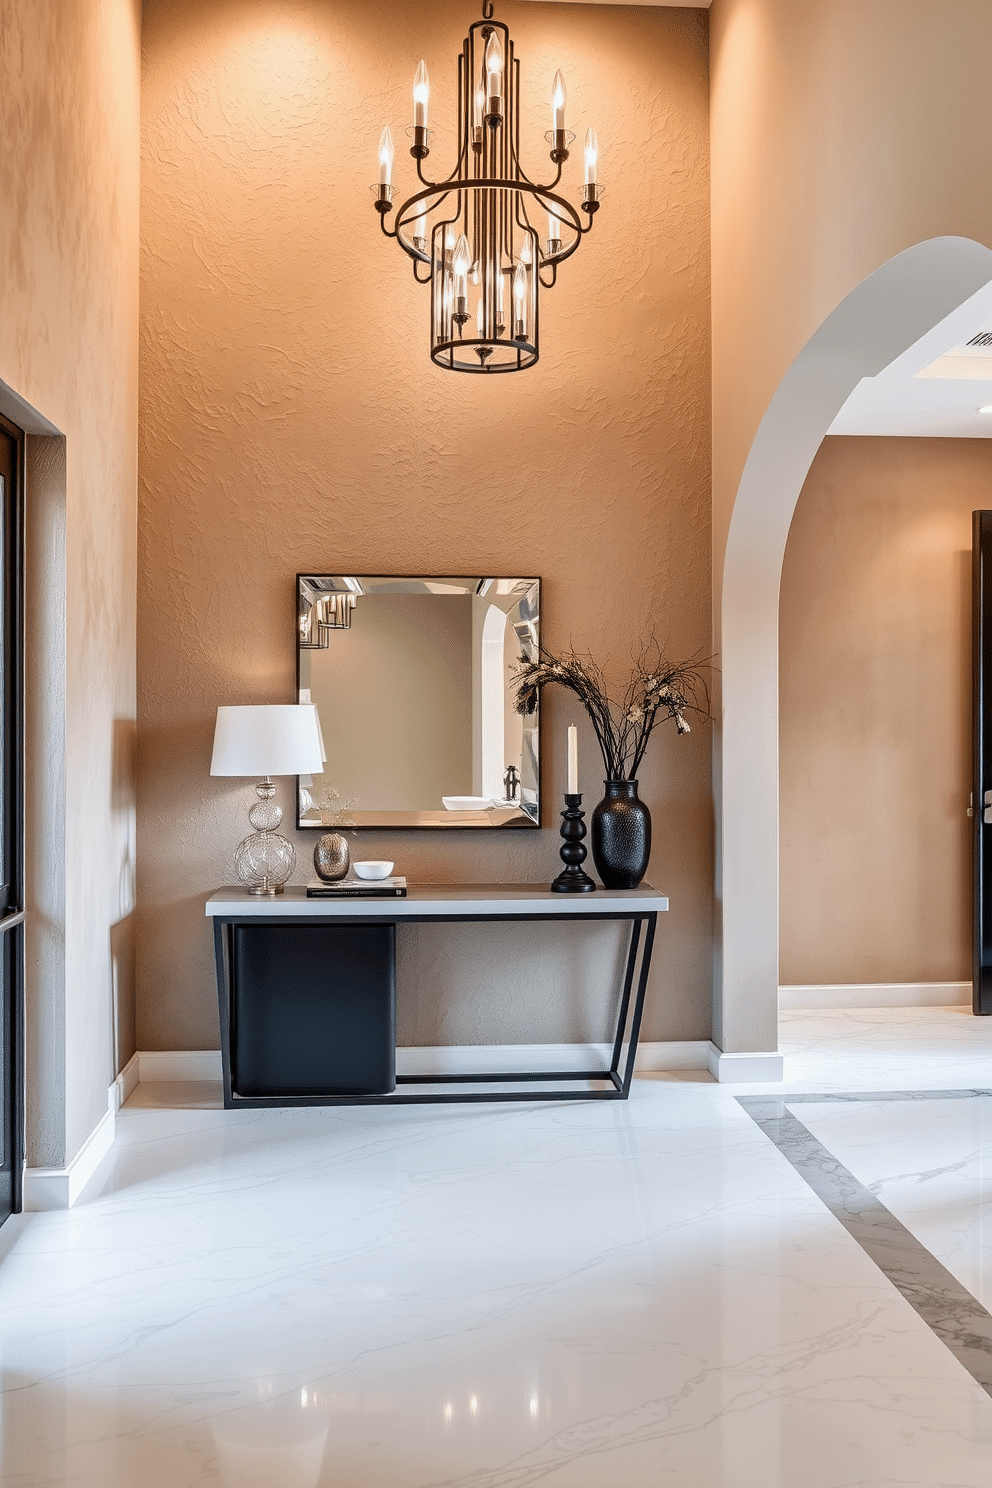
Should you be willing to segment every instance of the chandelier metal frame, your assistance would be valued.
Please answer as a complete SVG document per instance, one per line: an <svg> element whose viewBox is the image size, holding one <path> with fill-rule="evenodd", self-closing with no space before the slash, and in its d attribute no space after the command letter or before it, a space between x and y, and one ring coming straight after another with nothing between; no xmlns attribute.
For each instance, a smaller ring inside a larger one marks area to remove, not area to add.
<svg viewBox="0 0 992 1488"><path fill-rule="evenodd" d="M520 66L507 25L493 19L493 0L483 0L482 19L471 26L458 58L458 157L454 168L444 180L429 180L423 172L434 131L417 122L406 131L421 187L398 207L392 228L385 221L394 208L390 158L373 193L383 235L396 241L411 260L416 281L431 286L431 359L446 370L474 373L514 372L535 365L539 358L539 288L553 289L559 265L572 255L590 229L602 195L596 179L595 135L590 129L586 147L586 182L579 210L558 191L574 134L556 127L545 135L557 173L547 184L532 181L521 164L519 108ZM547 237L542 240L530 217L539 207L549 215ZM475 301L474 334L467 334L471 298ZM490 59L502 52L502 72L497 74ZM466 266L463 236L471 257Z"/></svg>

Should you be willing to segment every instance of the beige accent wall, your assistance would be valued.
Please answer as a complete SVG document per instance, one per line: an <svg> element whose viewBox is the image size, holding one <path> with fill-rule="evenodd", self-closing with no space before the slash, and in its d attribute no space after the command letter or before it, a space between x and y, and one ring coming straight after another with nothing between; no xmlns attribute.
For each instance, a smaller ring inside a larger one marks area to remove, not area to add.
<svg viewBox="0 0 992 1488"><path fill-rule="evenodd" d="M677 658L709 650L707 19L695 11L500 4L521 58L525 155L540 172L551 81L559 65L567 75L571 127L598 126L606 200L592 233L542 302L542 360L532 372L487 380L443 373L428 361L428 299L400 252L380 235L370 198L379 132L388 118L398 143L396 183L413 179L403 147L413 73L423 53L431 71L435 163L449 169L456 55L474 8L429 1L150 0L144 8L139 626L139 1044L148 1049L216 1046L218 1017L203 897L231 876L231 851L244 831L249 787L207 776L216 705L291 699L294 681L293 585L295 572L531 572L544 577L544 635L550 646L590 648L620 677L636 639L655 628ZM709 736L704 727L683 739L663 730L641 779L656 825L650 879L670 894L644 1032L648 1038L704 1038L709 1032L710 869ZM565 725L579 716L568 698L549 695L544 716L546 827L541 833L379 833L362 846L419 881L549 881L558 869L557 802L564 785ZM452 1018L434 1005L403 1022L407 1039L428 1044L454 1028L509 1040L574 1032L577 1020L568 981L547 988L517 968L497 1019L488 1017L491 984L503 974L498 931L482 926L452 949L442 981ZM580 721L581 784L590 805L602 791L591 728ZM565 171L571 195L582 189L581 152ZM301 880L314 838L300 834Z"/></svg>
<svg viewBox="0 0 992 1488"><path fill-rule="evenodd" d="M810 463L838 405L856 383L898 353L989 278L976 249L955 290L951 273L928 313L926 272L840 318L814 376L790 403L785 376L834 309L879 267L913 245L947 234L992 243L992 199L973 185L982 176L992 120L992 98L984 85L992 60L988 5L978 0L936 6L928 0L716 0L711 11L711 107L713 242L713 549L715 642L722 658L721 724L716 736L717 882L715 1037L728 1050L774 1049L777 1029L778 885L777 650L778 586L789 521ZM750 453L756 477L743 504L739 495ZM783 388L782 417L776 422L771 400ZM755 440L768 413L767 437Z"/></svg>
<svg viewBox="0 0 992 1488"><path fill-rule="evenodd" d="M971 940L970 824L966 815L970 786L971 512L992 502L992 445L986 440L830 438L824 441L803 487L786 547L780 606L781 868L781 980L786 984L960 981L970 979Z"/></svg>
<svg viewBox="0 0 992 1488"><path fill-rule="evenodd" d="M134 674L140 6L137 1L0 0L0 381L0 407L36 433L28 453L28 609L27 1158L30 1166L59 1166L71 1159L107 1109L107 1088L115 1073L115 1025L131 1028L132 968L128 927L134 904L134 781L133 770Z"/></svg>

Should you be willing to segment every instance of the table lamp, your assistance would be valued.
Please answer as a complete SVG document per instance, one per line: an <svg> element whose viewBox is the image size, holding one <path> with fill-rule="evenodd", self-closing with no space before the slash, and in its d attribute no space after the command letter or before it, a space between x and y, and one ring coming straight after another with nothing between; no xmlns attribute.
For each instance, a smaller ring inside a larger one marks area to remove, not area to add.
<svg viewBox="0 0 992 1488"><path fill-rule="evenodd" d="M316 710L312 704L222 706L218 708L210 773L214 776L260 777L255 787L259 800L249 809L248 818L255 831L238 845L233 859L237 876L249 894L260 896L279 895L295 868L296 854L292 844L275 830L281 824L283 812L272 798L276 792L271 776L322 773L323 764Z"/></svg>

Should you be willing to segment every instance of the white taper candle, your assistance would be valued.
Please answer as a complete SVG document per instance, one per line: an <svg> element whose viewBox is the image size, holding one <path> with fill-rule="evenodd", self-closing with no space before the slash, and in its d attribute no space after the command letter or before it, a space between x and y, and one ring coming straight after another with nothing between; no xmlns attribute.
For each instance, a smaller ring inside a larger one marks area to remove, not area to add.
<svg viewBox="0 0 992 1488"><path fill-rule="evenodd" d="M568 727L568 794L578 794L577 732L577 728L574 724Z"/></svg>

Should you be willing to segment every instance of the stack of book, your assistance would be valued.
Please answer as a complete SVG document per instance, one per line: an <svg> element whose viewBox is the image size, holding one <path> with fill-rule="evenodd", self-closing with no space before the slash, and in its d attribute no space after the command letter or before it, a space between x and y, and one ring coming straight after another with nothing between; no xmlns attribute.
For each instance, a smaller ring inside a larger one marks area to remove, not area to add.
<svg viewBox="0 0 992 1488"><path fill-rule="evenodd" d="M374 898L407 897L407 879L403 876L393 876L384 879L374 880L363 880L356 877L348 877L332 882L314 879L307 883L307 897L332 899L353 897Z"/></svg>

